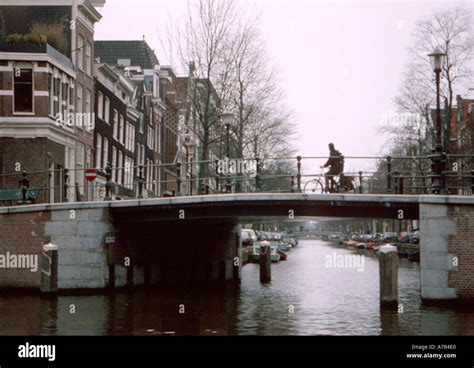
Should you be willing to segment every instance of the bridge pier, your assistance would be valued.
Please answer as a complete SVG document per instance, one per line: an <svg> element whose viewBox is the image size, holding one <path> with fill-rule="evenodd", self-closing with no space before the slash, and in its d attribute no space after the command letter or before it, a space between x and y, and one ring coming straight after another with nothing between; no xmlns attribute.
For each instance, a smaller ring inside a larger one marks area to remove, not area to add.
<svg viewBox="0 0 474 368"><path fill-rule="evenodd" d="M143 273L143 283L150 286L164 286L183 285L191 286L232 285L240 283L241 267L241 256L240 225L230 221L211 222L207 221L172 222L138 224L114 223L115 229L118 233L118 246L112 248L112 258L117 266L127 255L136 266L140 266L140 273ZM130 274L133 268L129 267L127 271L127 285L132 286Z"/></svg>

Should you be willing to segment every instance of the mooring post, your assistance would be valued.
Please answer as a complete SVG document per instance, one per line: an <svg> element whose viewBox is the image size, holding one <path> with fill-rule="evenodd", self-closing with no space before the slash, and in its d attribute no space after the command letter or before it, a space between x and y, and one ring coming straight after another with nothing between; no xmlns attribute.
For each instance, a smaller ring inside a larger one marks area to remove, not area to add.
<svg viewBox="0 0 474 368"><path fill-rule="evenodd" d="M42 264L41 287L41 293L46 294L52 295L57 293L58 289L58 246L50 243L43 246L42 257Z"/></svg>
<svg viewBox="0 0 474 368"><path fill-rule="evenodd" d="M380 303L382 307L396 308L398 304L398 259L397 248L392 245L385 245L380 247L379 256L379 265L380 287Z"/></svg>
<svg viewBox="0 0 474 368"><path fill-rule="evenodd" d="M260 271L260 282L263 283L270 283L271 281L271 247L268 245L262 245L260 248L260 255L259 259Z"/></svg>

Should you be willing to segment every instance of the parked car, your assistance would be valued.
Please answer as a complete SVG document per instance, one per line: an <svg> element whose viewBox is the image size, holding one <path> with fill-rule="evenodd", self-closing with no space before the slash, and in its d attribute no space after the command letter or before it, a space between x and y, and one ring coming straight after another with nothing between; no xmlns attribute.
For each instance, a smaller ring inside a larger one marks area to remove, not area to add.
<svg viewBox="0 0 474 368"><path fill-rule="evenodd" d="M263 241L268 240L267 237L266 233L263 231L254 231L256 232L257 240L259 241Z"/></svg>
<svg viewBox="0 0 474 368"><path fill-rule="evenodd" d="M408 232L404 231L406 232L401 232L399 236L398 237L398 241L402 243L410 243L413 236L413 234L412 232Z"/></svg>
<svg viewBox="0 0 474 368"><path fill-rule="evenodd" d="M241 234L242 245L245 246L253 246L254 242L258 241L257 240L257 236L254 230L252 229L242 229Z"/></svg>
<svg viewBox="0 0 474 368"><path fill-rule="evenodd" d="M385 232L383 236L383 241L388 242L397 242L398 240L398 234L394 232Z"/></svg>
<svg viewBox="0 0 474 368"><path fill-rule="evenodd" d="M419 231L415 231L414 233L413 231L413 235L410 242L413 244L419 244L420 240L420 236Z"/></svg>

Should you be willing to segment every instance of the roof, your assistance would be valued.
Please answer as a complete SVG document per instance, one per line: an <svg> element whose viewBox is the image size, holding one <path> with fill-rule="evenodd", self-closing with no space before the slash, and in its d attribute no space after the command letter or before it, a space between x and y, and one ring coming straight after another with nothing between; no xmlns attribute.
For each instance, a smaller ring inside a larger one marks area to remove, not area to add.
<svg viewBox="0 0 474 368"><path fill-rule="evenodd" d="M99 57L101 63L106 63L112 65L118 65L118 59L131 59L131 66L139 66L145 69L153 69L155 65L159 65L159 61L154 52L144 40L137 41L133 40L129 41L94 41L95 57Z"/></svg>

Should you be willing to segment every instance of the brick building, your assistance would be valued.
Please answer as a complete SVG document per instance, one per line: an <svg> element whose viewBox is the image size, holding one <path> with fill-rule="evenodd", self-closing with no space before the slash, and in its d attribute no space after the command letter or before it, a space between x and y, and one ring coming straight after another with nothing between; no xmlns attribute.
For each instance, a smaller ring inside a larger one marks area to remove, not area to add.
<svg viewBox="0 0 474 368"><path fill-rule="evenodd" d="M86 118L89 122L94 120L92 115L94 111L93 51L94 24L101 19L101 15L94 7L105 5L105 0L58 0L53 2L45 0L23 0L20 6L17 0L3 0L0 9L0 17L2 21L1 36L7 36L13 34L29 34L35 25L58 27L62 30L64 41L57 51L71 60L73 65L75 83L69 86L67 93L62 84L55 86L61 96L60 110L66 109L63 113L79 115ZM74 124L72 128L75 138L75 145L72 150L66 153L63 164L69 171L68 179L69 185L67 196L69 200L77 199L82 200L90 198L93 189L84 180L84 168L92 166L93 134L92 129L87 129L83 124ZM74 101L70 106L64 101ZM71 120L83 122L82 118Z"/></svg>
<svg viewBox="0 0 474 368"><path fill-rule="evenodd" d="M105 177L104 170L109 163L112 169L111 179L114 184L113 197L128 198L135 197L135 185L138 172L133 167L140 165L143 157L138 157L137 152L142 152L136 140L136 135L141 133L140 122L143 122L143 117L135 107L136 86L119 71L113 69L107 64L96 64L95 68L96 82L95 86L96 104L94 139L94 146L95 168L100 172L99 179L95 181L96 190L93 198L104 198Z"/></svg>
<svg viewBox="0 0 474 368"><path fill-rule="evenodd" d="M25 170L29 172L46 171L46 173L29 175L30 188L42 188L39 200L43 202L59 202L64 199L60 189L63 184L63 169L72 167L74 160L74 153L76 138L73 128L57 120L57 114L73 108L73 89L76 75L72 61L47 44L37 45L26 43L13 44L8 42L0 42L0 173L7 174ZM1 188L18 188L18 176L2 176L0 182ZM47 170L51 170L48 176Z"/></svg>
<svg viewBox="0 0 474 368"><path fill-rule="evenodd" d="M460 96L457 96L457 106L454 110L452 116L451 127L454 137L449 152L461 155L472 155L474 151L474 99L464 99ZM460 157L453 161L457 161L459 171L465 173L470 173L474 168L474 157ZM457 194L464 195L472 195L472 191L468 188L457 190ZM457 182L465 186L469 186L469 180L464 179Z"/></svg>
<svg viewBox="0 0 474 368"><path fill-rule="evenodd" d="M170 67L160 66L158 59L145 40L139 41L95 41L95 55L98 62L107 64L116 70L120 71L134 83L136 90L134 104L139 115L138 128L135 128L136 165L145 165L144 173L146 193L150 196L160 196L174 191L175 168L171 166L160 166L164 164L174 163L177 150L177 109L173 91L173 83L174 73Z"/></svg>

